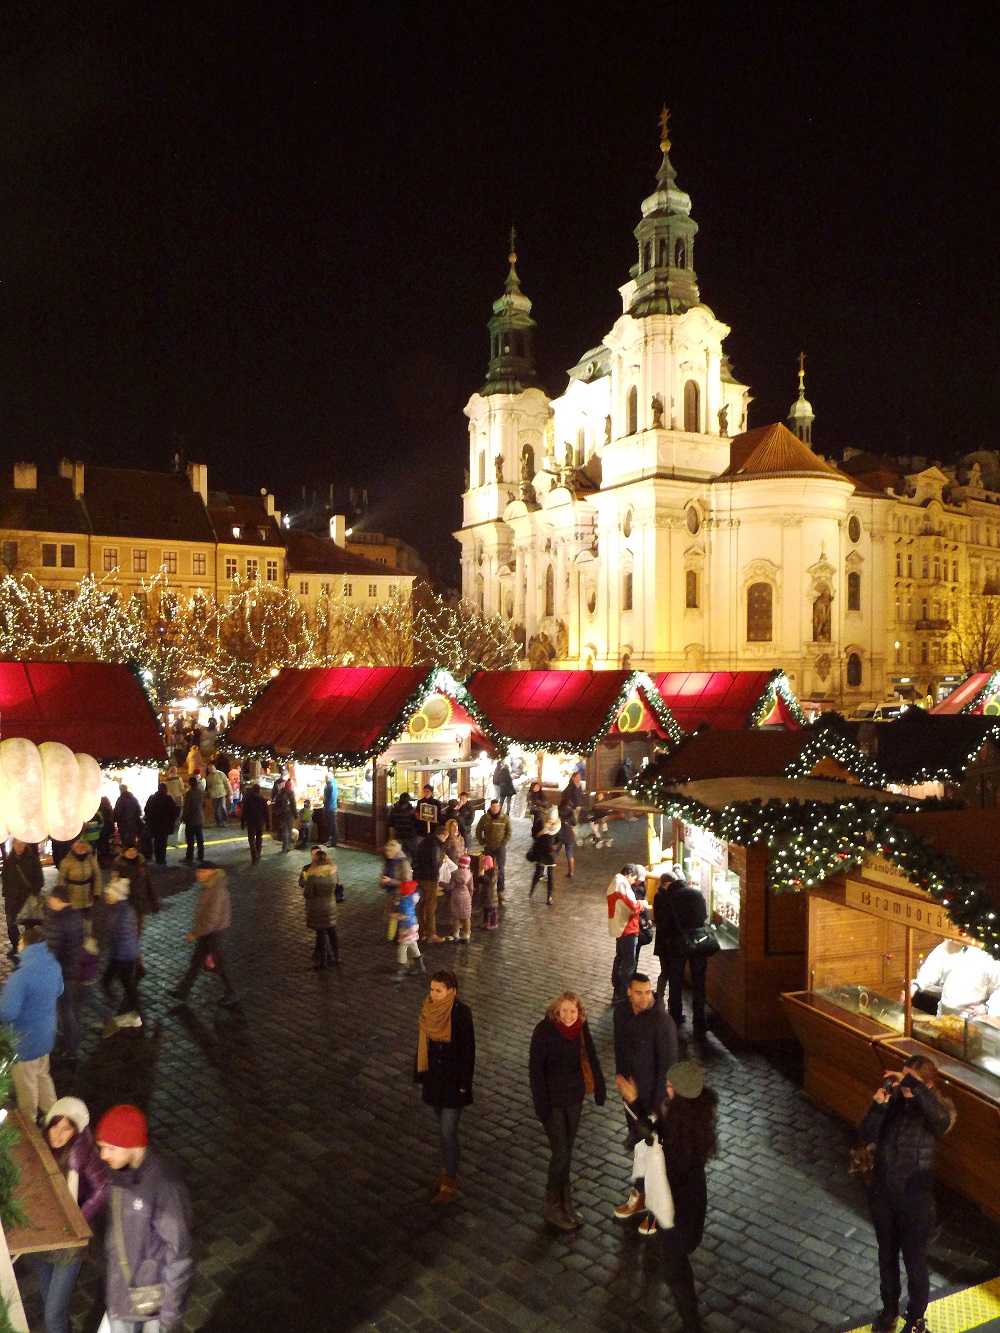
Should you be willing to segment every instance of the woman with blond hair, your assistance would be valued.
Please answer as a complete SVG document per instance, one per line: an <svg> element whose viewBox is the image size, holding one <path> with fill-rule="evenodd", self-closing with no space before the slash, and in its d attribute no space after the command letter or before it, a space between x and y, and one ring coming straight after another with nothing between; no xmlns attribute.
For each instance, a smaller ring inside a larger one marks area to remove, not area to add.
<svg viewBox="0 0 1000 1333"><path fill-rule="evenodd" d="M604 1105L606 1093L605 1082L581 1000L576 994L566 991L551 1002L532 1035L529 1059L529 1076L534 1109L546 1132L551 1151L543 1216L550 1224L563 1231L575 1230L582 1225L582 1220L572 1207L570 1175L571 1157L585 1096L592 1091L597 1105Z"/></svg>
<svg viewBox="0 0 1000 1333"><path fill-rule="evenodd" d="M449 818L445 823L447 834L444 844L445 854L457 865L460 857L467 851L457 819Z"/></svg>

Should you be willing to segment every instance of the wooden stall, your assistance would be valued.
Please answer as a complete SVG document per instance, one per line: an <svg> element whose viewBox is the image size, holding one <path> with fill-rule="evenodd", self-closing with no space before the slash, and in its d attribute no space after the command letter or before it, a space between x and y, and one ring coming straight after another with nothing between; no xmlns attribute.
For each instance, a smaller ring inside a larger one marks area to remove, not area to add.
<svg viewBox="0 0 1000 1333"><path fill-rule="evenodd" d="M944 905L891 858L893 847L871 852L857 868L811 887L808 892L807 987L781 996L785 1012L805 1051L805 1090L812 1099L853 1123L860 1121L885 1070L900 1070L908 1055L930 1055L939 1067L943 1089L956 1105L959 1115L953 1132L940 1144L938 1175L995 1215L1000 1215L995 1182L1000 1153L1000 1018L973 1011L930 1013L914 1005L913 986L922 960L945 939L975 947L955 924ZM921 839L923 845L949 854L957 867L982 879L984 892L1000 905L1000 839L992 822L985 824L980 811L956 810L901 815L898 826Z"/></svg>

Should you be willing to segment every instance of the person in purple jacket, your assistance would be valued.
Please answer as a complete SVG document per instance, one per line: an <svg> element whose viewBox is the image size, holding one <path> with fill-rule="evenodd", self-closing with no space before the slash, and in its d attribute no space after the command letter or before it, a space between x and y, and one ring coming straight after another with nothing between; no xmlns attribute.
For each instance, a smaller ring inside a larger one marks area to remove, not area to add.
<svg viewBox="0 0 1000 1333"><path fill-rule="evenodd" d="M89 1126L89 1110L79 1098L65 1097L56 1101L48 1111L43 1127L47 1143L73 1197L79 1206L85 1220L92 1229L106 1202L109 1189L108 1171L94 1142ZM35 1253L31 1259L32 1268L43 1300L45 1333L70 1333L69 1307L87 1247Z"/></svg>
<svg viewBox="0 0 1000 1333"><path fill-rule="evenodd" d="M105 943L109 959L101 980L101 987L108 1001L112 1000L111 982L117 978L124 990L124 1011L108 1023L102 1035L110 1038L122 1027L141 1027L137 975L140 946L137 916L129 900L130 885L127 879L120 877L111 880L104 889L104 896L107 907L105 923Z"/></svg>

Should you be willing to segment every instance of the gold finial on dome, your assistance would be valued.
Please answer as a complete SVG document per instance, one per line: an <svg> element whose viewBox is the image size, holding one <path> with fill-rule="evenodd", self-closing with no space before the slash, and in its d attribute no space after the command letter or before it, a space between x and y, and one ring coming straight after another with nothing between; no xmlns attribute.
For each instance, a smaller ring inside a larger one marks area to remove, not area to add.
<svg viewBox="0 0 1000 1333"><path fill-rule="evenodd" d="M798 372L799 384L799 397L804 399L804 369L805 355L804 351L800 351L799 356L799 368Z"/></svg>
<svg viewBox="0 0 1000 1333"><path fill-rule="evenodd" d="M512 226L510 232L510 246L509 261L512 265L516 263L517 256L515 250L516 228Z"/></svg>
<svg viewBox="0 0 1000 1333"><path fill-rule="evenodd" d="M664 102L659 118L660 138L660 148L664 153L668 152L671 146L668 127L669 125L670 114Z"/></svg>

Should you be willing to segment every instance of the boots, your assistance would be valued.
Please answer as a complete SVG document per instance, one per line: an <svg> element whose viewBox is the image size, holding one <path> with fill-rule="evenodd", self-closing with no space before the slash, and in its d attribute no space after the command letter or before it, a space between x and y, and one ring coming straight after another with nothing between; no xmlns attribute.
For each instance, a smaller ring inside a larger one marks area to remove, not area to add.
<svg viewBox="0 0 1000 1333"><path fill-rule="evenodd" d="M912 1319L907 1317L902 1333L930 1333L930 1332L923 1317Z"/></svg>
<svg viewBox="0 0 1000 1333"><path fill-rule="evenodd" d="M435 1194L432 1202L439 1205L450 1205L454 1200L456 1193L456 1184L454 1180L444 1177L441 1181Z"/></svg>
<svg viewBox="0 0 1000 1333"><path fill-rule="evenodd" d="M560 1230L566 1232L575 1230L575 1224L569 1217L564 1209L562 1199L558 1190L546 1189L546 1203L543 1212L543 1216L548 1223Z"/></svg>
<svg viewBox="0 0 1000 1333"><path fill-rule="evenodd" d="M396 972L391 978L393 982L400 983L405 980L409 972L409 967L405 964L400 964L397 968Z"/></svg>
<svg viewBox="0 0 1000 1333"><path fill-rule="evenodd" d="M584 1220L575 1210L572 1202L571 1191L571 1186L567 1183L563 1188L561 1196L562 1207L564 1214L575 1230L583 1226Z"/></svg>
<svg viewBox="0 0 1000 1333"><path fill-rule="evenodd" d="M872 1333L894 1333L898 1320L898 1314L894 1311L885 1307L874 1320L871 1325Z"/></svg>

